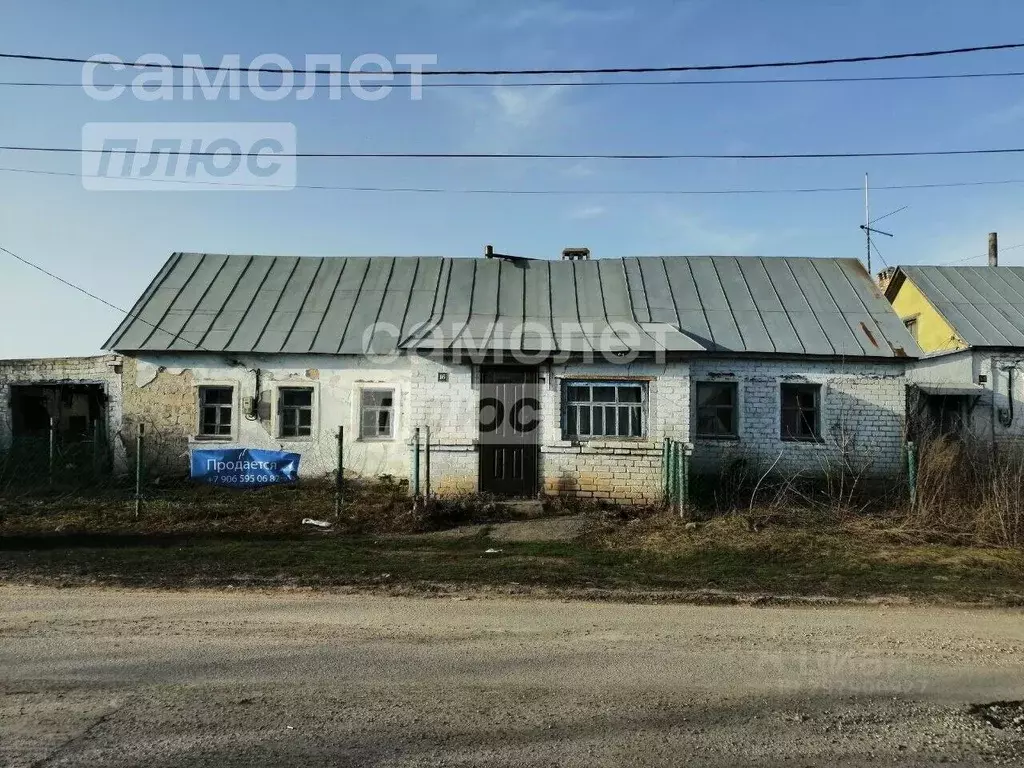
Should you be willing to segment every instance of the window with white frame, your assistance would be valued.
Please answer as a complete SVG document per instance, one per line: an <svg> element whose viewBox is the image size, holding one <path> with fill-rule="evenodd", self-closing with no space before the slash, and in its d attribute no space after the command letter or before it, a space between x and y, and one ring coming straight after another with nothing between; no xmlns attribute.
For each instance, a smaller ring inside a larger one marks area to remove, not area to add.
<svg viewBox="0 0 1024 768"><path fill-rule="evenodd" d="M393 439L395 435L394 390L390 389L372 388L374 389L362 389L361 400L360 425L360 438L366 440L386 440Z"/></svg>
<svg viewBox="0 0 1024 768"><path fill-rule="evenodd" d="M314 391L312 387L281 387L278 391L278 402L279 436L283 438L292 438L307 437L312 436Z"/></svg>
<svg viewBox="0 0 1024 768"><path fill-rule="evenodd" d="M645 436L647 419L647 382L606 381L568 381L564 383L563 416L563 439L572 440L599 438L636 438Z"/></svg>
<svg viewBox="0 0 1024 768"><path fill-rule="evenodd" d="M199 408L200 414L199 435L205 437L228 437L232 436L233 414L233 388L229 386L200 386L199 391Z"/></svg>

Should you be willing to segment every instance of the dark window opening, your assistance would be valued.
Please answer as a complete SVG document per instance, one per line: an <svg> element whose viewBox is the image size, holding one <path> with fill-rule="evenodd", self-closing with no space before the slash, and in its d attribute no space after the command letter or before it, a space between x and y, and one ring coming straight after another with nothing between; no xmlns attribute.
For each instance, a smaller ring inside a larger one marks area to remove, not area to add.
<svg viewBox="0 0 1024 768"><path fill-rule="evenodd" d="M232 433L233 399L233 387L214 387L200 387L200 435L208 437L230 437Z"/></svg>
<svg viewBox="0 0 1024 768"><path fill-rule="evenodd" d="M786 440L801 440L812 441L820 439L820 385L812 384L792 384L786 383L781 385L781 439Z"/></svg>
<svg viewBox="0 0 1024 768"><path fill-rule="evenodd" d="M312 435L313 409L313 388L280 388L279 393L280 437L307 437Z"/></svg>
<svg viewBox="0 0 1024 768"><path fill-rule="evenodd" d="M394 439L394 391L390 389L367 389L362 391L361 408L361 422L360 439L381 440Z"/></svg>
<svg viewBox="0 0 1024 768"><path fill-rule="evenodd" d="M734 382L697 382L696 387L697 413L697 436L702 437L736 437L738 433L737 402L738 385Z"/></svg>
<svg viewBox="0 0 1024 768"><path fill-rule="evenodd" d="M49 438L51 423L56 440L65 443L93 441L96 430L103 430L105 425L107 397L102 384L34 384L30 385L12 385L10 396L13 438Z"/></svg>
<svg viewBox="0 0 1024 768"><path fill-rule="evenodd" d="M909 318L903 321L906 328L914 340L918 340L918 320L917 316L912 318Z"/></svg>

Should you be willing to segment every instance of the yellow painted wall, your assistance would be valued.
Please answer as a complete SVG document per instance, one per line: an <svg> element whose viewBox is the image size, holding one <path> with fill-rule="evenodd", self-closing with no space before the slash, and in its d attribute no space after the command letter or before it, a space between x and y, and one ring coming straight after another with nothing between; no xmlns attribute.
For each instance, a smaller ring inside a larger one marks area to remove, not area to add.
<svg viewBox="0 0 1024 768"><path fill-rule="evenodd" d="M919 346L927 353L963 349L968 346L956 334L952 327L934 307L910 279L905 279L899 291L892 302L893 307L903 321L917 315L917 338Z"/></svg>

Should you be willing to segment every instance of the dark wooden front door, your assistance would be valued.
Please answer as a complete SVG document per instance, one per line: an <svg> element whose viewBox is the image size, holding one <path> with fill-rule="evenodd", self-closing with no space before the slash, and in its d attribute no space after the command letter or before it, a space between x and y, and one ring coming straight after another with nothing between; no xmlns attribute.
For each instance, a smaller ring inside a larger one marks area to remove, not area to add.
<svg viewBox="0 0 1024 768"><path fill-rule="evenodd" d="M510 367L484 367L481 372L480 419L480 491L497 495L526 497L538 494L538 466L540 410L537 369Z"/></svg>

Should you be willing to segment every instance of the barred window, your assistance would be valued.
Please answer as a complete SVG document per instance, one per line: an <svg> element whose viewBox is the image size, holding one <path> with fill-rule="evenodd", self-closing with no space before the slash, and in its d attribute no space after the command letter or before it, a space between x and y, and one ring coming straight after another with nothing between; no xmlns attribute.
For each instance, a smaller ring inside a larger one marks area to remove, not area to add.
<svg viewBox="0 0 1024 768"><path fill-rule="evenodd" d="M737 404L737 384L733 382L697 382L696 387L697 417L697 435L701 437L736 437L738 433Z"/></svg>
<svg viewBox="0 0 1024 768"><path fill-rule="evenodd" d="M279 429L280 437L307 437L312 435L313 411L313 389L309 387L291 387L278 389L279 414L280 424Z"/></svg>
<svg viewBox="0 0 1024 768"><path fill-rule="evenodd" d="M781 387L781 439L786 440L820 440L820 385L784 383Z"/></svg>
<svg viewBox="0 0 1024 768"><path fill-rule="evenodd" d="M642 382L595 382L571 381L564 384L563 439L569 440L604 437L621 438L643 437L646 433L647 409L647 384Z"/></svg>
<svg viewBox="0 0 1024 768"><path fill-rule="evenodd" d="M361 426L360 435L361 439L379 440L394 439L394 389L366 389L362 391L361 408Z"/></svg>
<svg viewBox="0 0 1024 768"><path fill-rule="evenodd" d="M199 388L200 414L200 435L210 437L228 437L232 435L233 387L224 387L204 386Z"/></svg>

